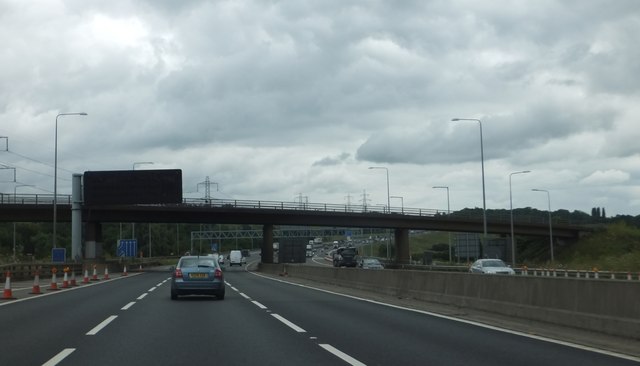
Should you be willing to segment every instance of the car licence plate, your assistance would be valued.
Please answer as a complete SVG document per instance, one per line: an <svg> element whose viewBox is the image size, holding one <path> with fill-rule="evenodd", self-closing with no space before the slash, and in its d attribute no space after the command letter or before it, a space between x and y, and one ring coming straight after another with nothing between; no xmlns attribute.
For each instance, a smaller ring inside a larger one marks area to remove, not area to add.
<svg viewBox="0 0 640 366"><path fill-rule="evenodd" d="M205 273L190 273L189 276L189 278L207 278L207 274Z"/></svg>

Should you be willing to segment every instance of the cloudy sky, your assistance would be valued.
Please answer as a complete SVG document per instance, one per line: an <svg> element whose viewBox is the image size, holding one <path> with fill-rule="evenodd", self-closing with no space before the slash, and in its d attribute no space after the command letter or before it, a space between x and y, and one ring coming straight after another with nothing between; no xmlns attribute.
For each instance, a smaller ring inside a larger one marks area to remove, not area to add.
<svg viewBox="0 0 640 366"><path fill-rule="evenodd" d="M181 1L0 0L0 144L0 164L13 168L0 170L2 193L51 193L53 189L54 133L57 113L86 112L88 116L63 116L58 120L58 193L70 193L71 172L132 169L135 162L153 162L136 169L182 169L185 197L203 197L205 177L218 184L219 192L212 188L214 198L310 202L361 205L365 191L368 206L387 204L386 171L367 167L386 167L389 173L390 191L392 206L447 209L446 191L432 186L449 186L451 209L482 207L480 124L473 121L451 122L452 117L482 120L487 208L509 208L509 174L528 169L531 173L512 176L513 206L547 209L547 195L532 188L549 190L552 209L591 211L591 207L604 207L608 215L640 215L640 2L634 0L500 1L447 0L435 1L279 1L275 0Z"/></svg>

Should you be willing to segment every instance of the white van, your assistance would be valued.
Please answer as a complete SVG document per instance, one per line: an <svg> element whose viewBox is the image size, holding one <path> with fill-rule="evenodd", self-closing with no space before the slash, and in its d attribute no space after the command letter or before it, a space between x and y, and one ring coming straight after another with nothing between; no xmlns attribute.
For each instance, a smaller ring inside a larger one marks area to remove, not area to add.
<svg viewBox="0 0 640 366"><path fill-rule="evenodd" d="M246 263L246 258L242 256L242 252L239 250L231 250L230 253L228 257L229 261L229 266L237 265L241 266Z"/></svg>

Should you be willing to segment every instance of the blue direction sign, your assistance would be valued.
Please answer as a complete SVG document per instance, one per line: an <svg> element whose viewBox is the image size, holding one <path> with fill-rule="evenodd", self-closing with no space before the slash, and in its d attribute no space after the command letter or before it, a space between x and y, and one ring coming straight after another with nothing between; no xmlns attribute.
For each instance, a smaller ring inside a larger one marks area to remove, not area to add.
<svg viewBox="0 0 640 366"><path fill-rule="evenodd" d="M66 249L64 248L52 248L52 262L55 263L65 263L66 259Z"/></svg>
<svg viewBox="0 0 640 366"><path fill-rule="evenodd" d="M211 252L215 253L218 252L218 243L211 243Z"/></svg>
<svg viewBox="0 0 640 366"><path fill-rule="evenodd" d="M120 240L119 240L117 252L117 256L122 257L135 257L137 252L137 240L135 239L122 239Z"/></svg>

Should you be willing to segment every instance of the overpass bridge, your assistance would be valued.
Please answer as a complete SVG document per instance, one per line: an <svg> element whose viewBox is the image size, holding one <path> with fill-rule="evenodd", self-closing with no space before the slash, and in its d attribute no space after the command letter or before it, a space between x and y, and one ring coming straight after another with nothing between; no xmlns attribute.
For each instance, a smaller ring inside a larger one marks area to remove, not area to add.
<svg viewBox="0 0 640 366"><path fill-rule="evenodd" d="M82 222L88 224L85 241L100 242L100 224L125 222L142 223L207 223L263 225L263 253L272 253L273 227L277 225L393 229L395 234L397 258L398 262L408 261L408 230L425 230L455 232L483 232L482 216L464 215L456 211L448 215L441 210L400 207L368 207L339 204L217 199L185 199L180 204L92 205L80 204ZM3 195L0 199L0 222L47 222L53 220L53 195ZM549 236L549 222L538 217L514 217L514 230L518 235ZM487 218L487 232L493 234L510 235L511 229L510 215L493 216ZM575 238L588 229L581 225L553 222L553 238ZM57 221L62 222L72 222L72 196L57 196Z"/></svg>

